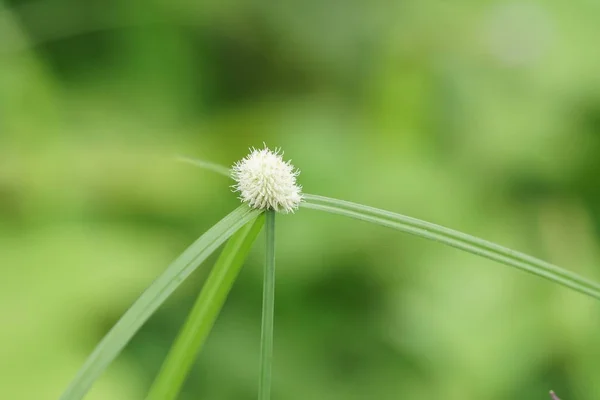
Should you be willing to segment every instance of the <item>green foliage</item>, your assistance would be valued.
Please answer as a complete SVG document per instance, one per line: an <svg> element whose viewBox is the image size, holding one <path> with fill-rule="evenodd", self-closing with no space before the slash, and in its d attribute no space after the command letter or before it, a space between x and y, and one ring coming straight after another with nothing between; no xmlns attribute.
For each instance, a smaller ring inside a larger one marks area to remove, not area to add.
<svg viewBox="0 0 600 400"><path fill-rule="evenodd" d="M107 1L101 4L10 0L0 8L0 342L0 399L57 399L96 344L180 250L238 204L223 180L173 162L173 154L188 154L226 164L245 155L249 145L281 146L303 172L299 179L306 190L398 212L481 236L599 281L600 277L600 99L597 3L583 0L534 2L423 1L269 2L262 1L148 2ZM459 251L367 224L302 209L293 217L278 217L278 259L274 354L273 396L281 400L314 400L411 399L544 399L551 388L563 399L596 400L600 389L600 322L595 300ZM256 393L263 257L252 252L183 390L181 400L255 399ZM155 313L91 390L85 400L142 400L205 278L202 268Z"/></svg>

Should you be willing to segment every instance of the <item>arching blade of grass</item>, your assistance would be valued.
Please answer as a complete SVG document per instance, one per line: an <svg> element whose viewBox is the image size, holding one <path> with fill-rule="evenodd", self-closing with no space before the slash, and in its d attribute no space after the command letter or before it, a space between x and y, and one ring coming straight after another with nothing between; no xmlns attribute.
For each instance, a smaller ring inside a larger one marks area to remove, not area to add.
<svg viewBox="0 0 600 400"><path fill-rule="evenodd" d="M554 265L524 254L472 236L454 230L406 216L350 202L320 196L305 194L305 202L300 205L306 208L319 210L342 215L392 228L438 242L508 265L545 278L600 300L600 284L592 281Z"/></svg>
<svg viewBox="0 0 600 400"><path fill-rule="evenodd" d="M198 266L236 231L261 213L256 210L252 210L243 204L216 224L199 238L172 263L166 269L142 294L138 299L127 311L96 347L60 399L65 400L77 400L82 399L94 382L117 356L142 325L173 292Z"/></svg>
<svg viewBox="0 0 600 400"><path fill-rule="evenodd" d="M169 400L176 399L197 355L202 348L250 250L264 223L264 213L256 219L248 223L231 237L224 248L203 287L186 321L181 330L147 396L147 400Z"/></svg>

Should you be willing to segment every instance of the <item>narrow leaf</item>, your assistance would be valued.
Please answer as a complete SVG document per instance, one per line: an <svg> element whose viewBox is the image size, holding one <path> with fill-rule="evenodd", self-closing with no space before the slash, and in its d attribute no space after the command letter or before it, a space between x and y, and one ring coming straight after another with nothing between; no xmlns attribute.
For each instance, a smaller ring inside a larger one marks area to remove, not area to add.
<svg viewBox="0 0 600 400"><path fill-rule="evenodd" d="M265 217L261 214L258 218L248 223L231 237L224 248L203 287L191 311L150 390L146 400L171 400L176 398L198 354L202 348L250 250L264 223Z"/></svg>
<svg viewBox="0 0 600 400"><path fill-rule="evenodd" d="M395 213L345 201L320 196L305 194L302 207L319 210L342 215L392 228L441 243L526 271L593 297L600 299L600 284L587 279L557 266L524 254L472 236L448 228Z"/></svg>
<svg viewBox="0 0 600 400"><path fill-rule="evenodd" d="M142 294L95 348L60 399L65 400L81 400L95 381L117 356L142 325L190 274L211 254L235 232L251 220L259 215L259 211L253 210L244 205L239 207L220 221L204 234L178 257Z"/></svg>

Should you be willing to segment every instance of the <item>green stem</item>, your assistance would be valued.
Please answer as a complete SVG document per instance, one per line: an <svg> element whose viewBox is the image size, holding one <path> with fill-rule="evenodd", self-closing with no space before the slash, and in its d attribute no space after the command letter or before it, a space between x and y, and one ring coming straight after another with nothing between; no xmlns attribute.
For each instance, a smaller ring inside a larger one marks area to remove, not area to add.
<svg viewBox="0 0 600 400"><path fill-rule="evenodd" d="M249 252L264 223L264 216L260 216L247 224L231 237L224 248L201 291L188 317L161 368L147 396L147 400L171 400L176 398L194 362L206 339Z"/></svg>
<svg viewBox="0 0 600 400"><path fill-rule="evenodd" d="M260 375L258 397L259 400L270 400L272 367L273 345L274 307L275 275L275 211L269 209L266 213L266 259L264 271L263 303L262 310L261 344L260 363Z"/></svg>

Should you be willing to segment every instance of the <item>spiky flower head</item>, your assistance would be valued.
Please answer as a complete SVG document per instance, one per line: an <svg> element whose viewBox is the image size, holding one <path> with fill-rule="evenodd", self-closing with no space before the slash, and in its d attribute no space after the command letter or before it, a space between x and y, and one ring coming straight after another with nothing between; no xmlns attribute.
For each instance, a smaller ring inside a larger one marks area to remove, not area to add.
<svg viewBox="0 0 600 400"><path fill-rule="evenodd" d="M234 164L232 168L232 177L236 182L232 189L240 193L240 200L248 204L253 208L263 210L270 209L286 213L296 211L302 199L301 187L295 181L300 172L289 161L284 162L282 158L283 153L280 149L270 150L266 146L262 149L251 148L251 153L243 159Z"/></svg>

